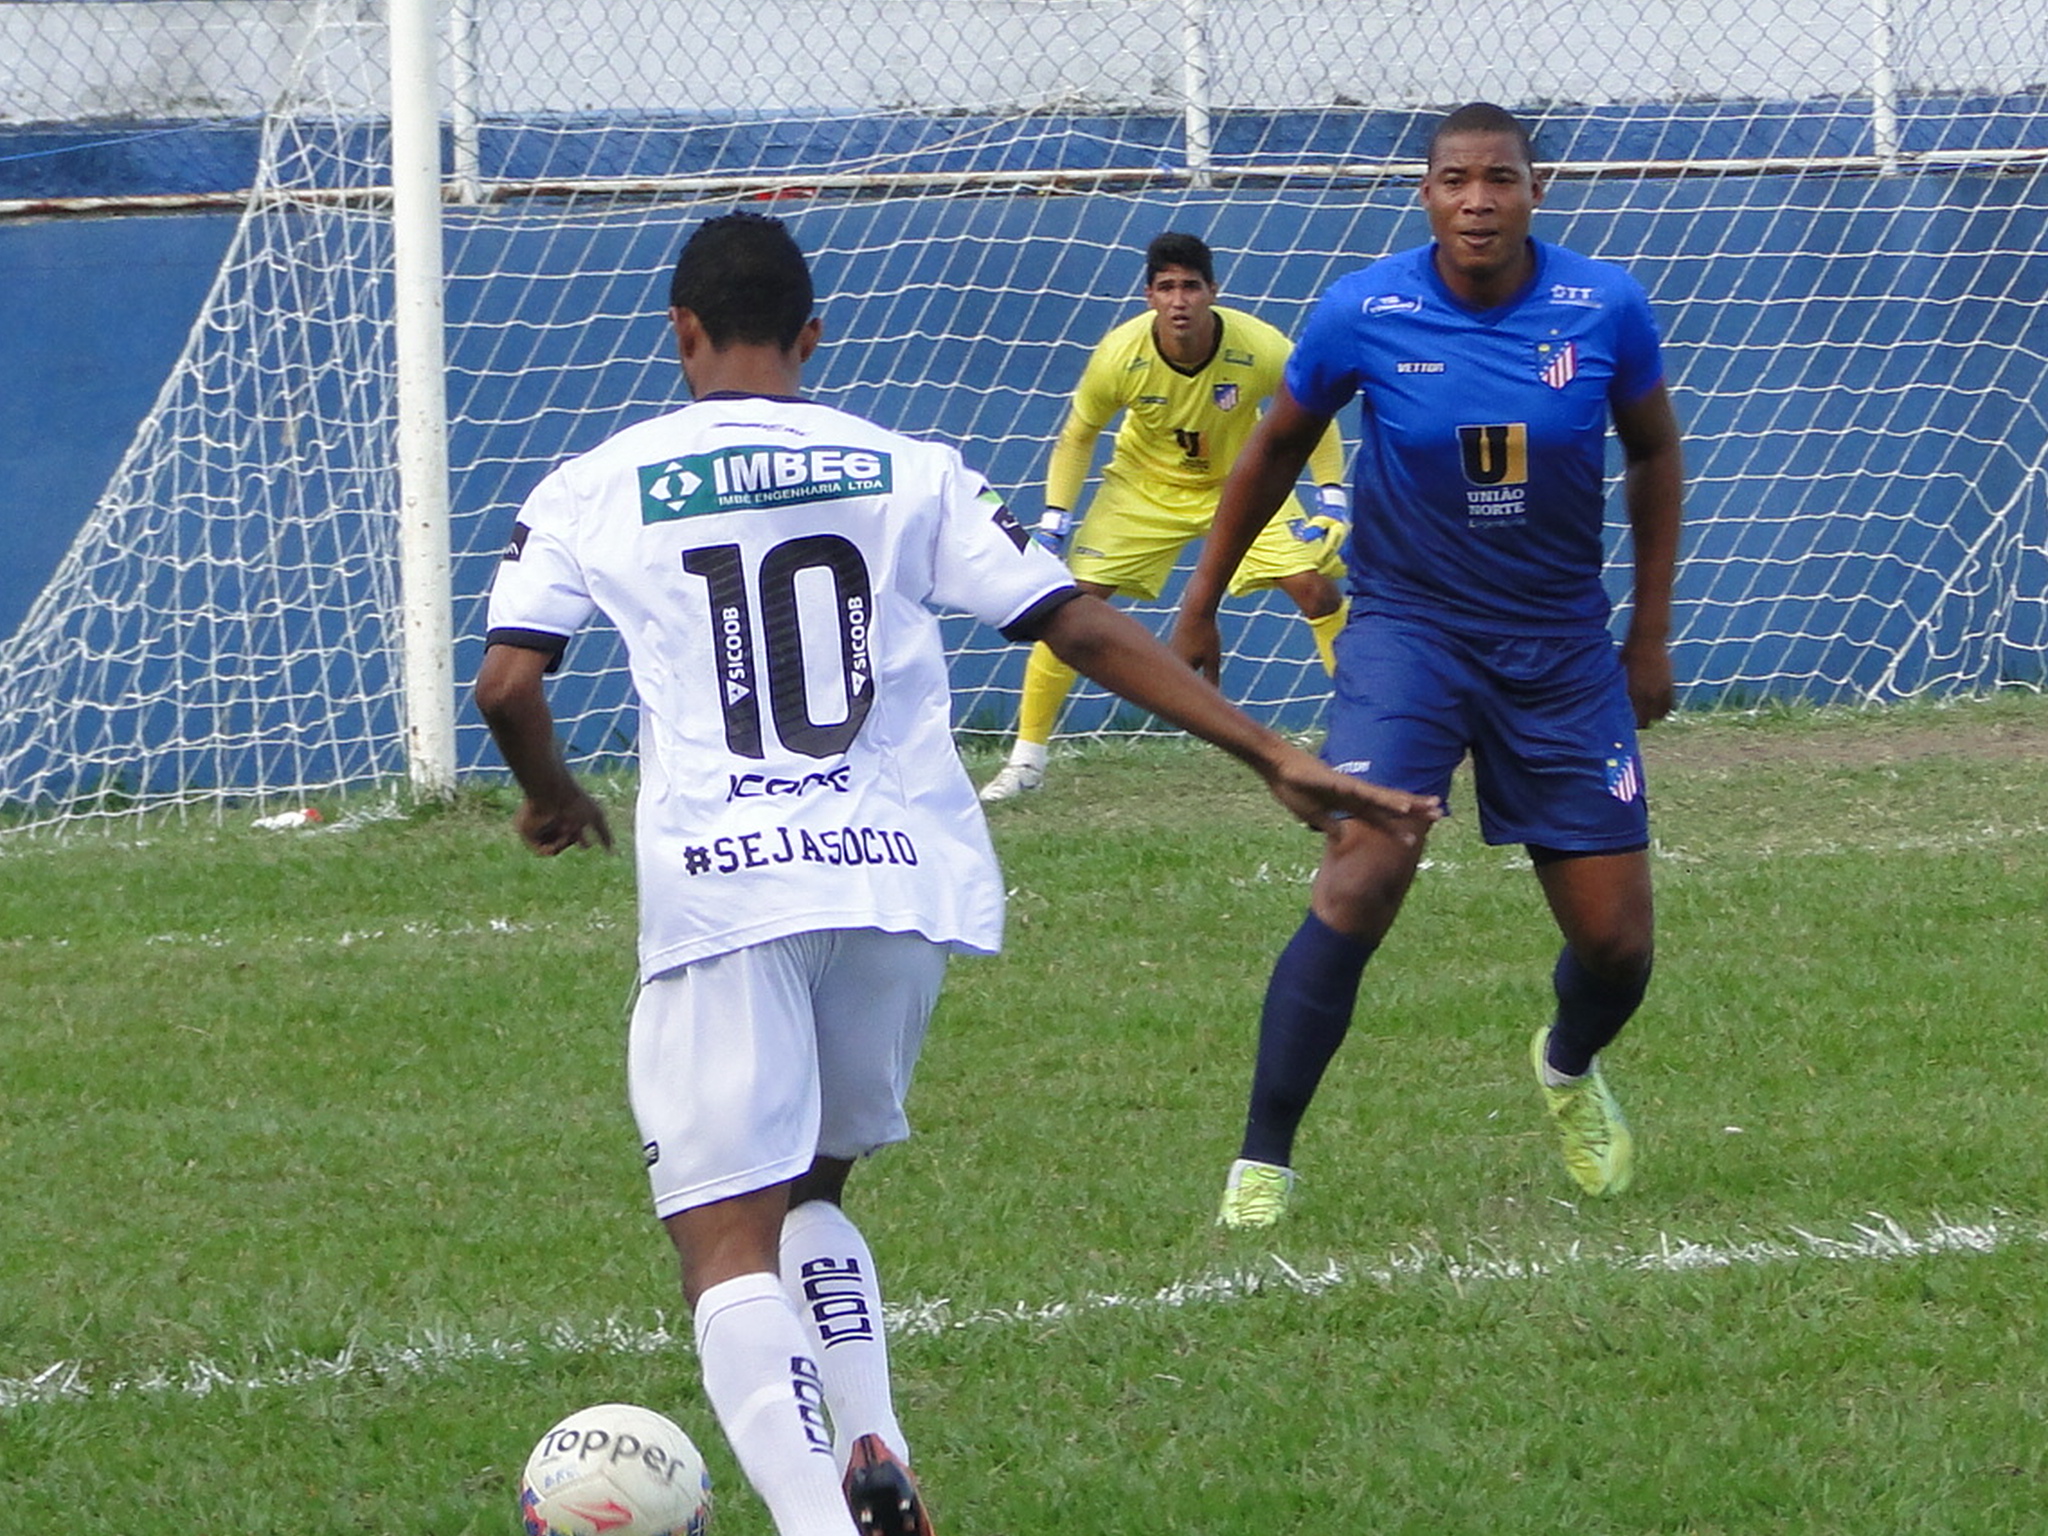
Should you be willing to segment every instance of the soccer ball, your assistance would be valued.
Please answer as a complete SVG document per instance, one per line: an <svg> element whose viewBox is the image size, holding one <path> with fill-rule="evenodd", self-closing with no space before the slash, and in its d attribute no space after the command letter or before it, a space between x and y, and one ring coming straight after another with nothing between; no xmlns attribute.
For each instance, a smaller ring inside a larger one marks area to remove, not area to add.
<svg viewBox="0 0 2048 1536"><path fill-rule="evenodd" d="M703 1459L685 1431L665 1416L638 1405L611 1403L584 1408L555 1424L535 1447L525 1466L520 1488L520 1513L528 1536L703 1536L709 1521L711 1502L709 1477Z"/></svg>

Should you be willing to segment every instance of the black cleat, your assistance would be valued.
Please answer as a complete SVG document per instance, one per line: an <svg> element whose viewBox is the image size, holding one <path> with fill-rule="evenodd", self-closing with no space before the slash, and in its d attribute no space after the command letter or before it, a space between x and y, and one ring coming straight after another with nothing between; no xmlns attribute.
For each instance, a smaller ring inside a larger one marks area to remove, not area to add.
<svg viewBox="0 0 2048 1536"><path fill-rule="evenodd" d="M876 1434L867 1434L855 1441L844 1482L847 1503L862 1536L934 1536L915 1480L908 1469Z"/></svg>

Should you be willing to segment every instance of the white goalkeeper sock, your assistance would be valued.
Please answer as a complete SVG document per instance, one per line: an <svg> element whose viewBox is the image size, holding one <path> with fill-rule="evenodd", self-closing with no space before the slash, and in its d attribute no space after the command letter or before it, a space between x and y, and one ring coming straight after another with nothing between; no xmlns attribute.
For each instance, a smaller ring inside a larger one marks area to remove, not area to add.
<svg viewBox="0 0 2048 1536"><path fill-rule="evenodd" d="M804 1333L776 1276L764 1272L738 1276L704 1291L694 1312L694 1331L706 1395L746 1476L768 1508L779 1536L856 1536L832 1452L822 1385Z"/></svg>
<svg viewBox="0 0 2048 1536"><path fill-rule="evenodd" d="M822 1375L842 1470L855 1440L868 1433L877 1434L907 1464L910 1452L894 1410L880 1288L871 1252L860 1232L836 1203L814 1199L789 1212L782 1227L780 1253L782 1281L809 1338Z"/></svg>

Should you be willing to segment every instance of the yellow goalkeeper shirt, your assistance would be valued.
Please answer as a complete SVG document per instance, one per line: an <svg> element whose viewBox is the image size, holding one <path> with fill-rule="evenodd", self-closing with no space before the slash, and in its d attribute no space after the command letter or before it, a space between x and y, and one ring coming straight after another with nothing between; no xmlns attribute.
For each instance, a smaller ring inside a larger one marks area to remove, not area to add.
<svg viewBox="0 0 2048 1536"><path fill-rule="evenodd" d="M1093 350L1051 457L1045 495L1047 506L1074 509L1086 478L1097 438L1120 411L1124 413L1104 475L1183 500L1181 492L1213 502L1262 411L1262 404L1276 393L1291 349L1282 332L1250 314L1218 305L1211 312L1220 324L1216 345L1207 362L1189 372L1163 357L1153 335L1154 315L1149 309L1114 327ZM1343 472L1341 438L1333 424L1310 455L1309 468L1317 485L1340 484Z"/></svg>

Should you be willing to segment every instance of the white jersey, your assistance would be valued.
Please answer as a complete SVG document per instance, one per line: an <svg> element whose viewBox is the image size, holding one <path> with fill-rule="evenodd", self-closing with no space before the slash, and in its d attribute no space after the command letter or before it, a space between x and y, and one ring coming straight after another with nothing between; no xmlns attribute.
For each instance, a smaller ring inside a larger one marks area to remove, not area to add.
<svg viewBox="0 0 2048 1536"><path fill-rule="evenodd" d="M640 703L641 783L637 824L641 976L797 932L854 926L913 933L962 949L992 953L1000 945L1004 891L980 806L952 742L950 689L936 609L964 611L1021 637L1073 587L1064 565L1029 539L986 482L950 448L905 437L821 404L750 396L710 398L630 428L553 471L528 498L490 596L490 640L556 650L600 609L622 633Z"/></svg>

